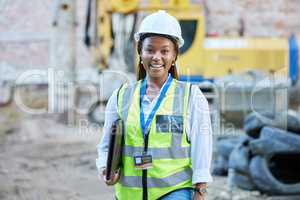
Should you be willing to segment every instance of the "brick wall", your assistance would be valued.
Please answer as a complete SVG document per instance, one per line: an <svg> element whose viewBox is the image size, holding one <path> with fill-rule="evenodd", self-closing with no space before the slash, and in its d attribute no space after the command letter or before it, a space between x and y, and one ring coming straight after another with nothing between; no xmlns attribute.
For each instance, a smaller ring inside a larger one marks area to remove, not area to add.
<svg viewBox="0 0 300 200"><path fill-rule="evenodd" d="M49 20L51 15L50 6L50 1L40 1L36 0L28 1L17 0L9 1L7 0L2 2L0 9L1 9L0 24L0 47L1 51L0 56L0 61L2 64L6 64L21 68L25 68L33 66L46 66L48 62L48 43L50 26L50 22Z"/></svg>
<svg viewBox="0 0 300 200"><path fill-rule="evenodd" d="M32 68L45 68L49 66L49 55L52 23L54 6L53 5L53 0L32 0L28 1L20 0L4 0L0 2L0 66L8 66L20 70ZM77 64L79 67L91 65L88 51L82 43L83 29L85 21L86 5L86 1L77 1L77 18L78 22L77 31Z"/></svg>
<svg viewBox="0 0 300 200"><path fill-rule="evenodd" d="M292 32L300 36L300 0L221 0L217 1L213 0L206 0L207 10L207 27L209 32L216 32L223 35L234 33L240 29L241 19L244 21L245 33L246 36L263 36L267 37L274 36L289 36Z"/></svg>

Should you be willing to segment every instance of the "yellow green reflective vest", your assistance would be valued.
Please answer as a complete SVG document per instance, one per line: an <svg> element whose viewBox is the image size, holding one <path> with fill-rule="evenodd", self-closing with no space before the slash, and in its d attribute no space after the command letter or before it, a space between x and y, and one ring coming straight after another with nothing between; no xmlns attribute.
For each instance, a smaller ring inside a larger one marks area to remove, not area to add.
<svg viewBox="0 0 300 200"><path fill-rule="evenodd" d="M159 198L172 191L183 188L192 188L192 173L190 151L190 146L185 132L187 123L186 118L190 89L190 84L178 81L173 79L171 84L167 92L154 116L153 120L151 123L148 137L145 141L141 128L140 121L140 94L141 80L133 85L123 85L120 89L118 95L118 112L119 116L124 122L125 129L124 134L124 140L122 162L120 178L115 187L117 200L154 200ZM153 167L146 170L139 170L134 168L134 155L141 154L145 151L152 156L152 163Z"/></svg>

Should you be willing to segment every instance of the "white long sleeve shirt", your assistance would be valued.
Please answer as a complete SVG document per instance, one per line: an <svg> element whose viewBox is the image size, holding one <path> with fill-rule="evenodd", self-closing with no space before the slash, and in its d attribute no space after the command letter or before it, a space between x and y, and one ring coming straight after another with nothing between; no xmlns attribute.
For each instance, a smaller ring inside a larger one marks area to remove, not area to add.
<svg viewBox="0 0 300 200"><path fill-rule="evenodd" d="M193 85L191 89L190 99L188 107L187 118L188 123L186 128L186 132L188 139L191 143L191 157L193 174L192 179L193 184L204 182L212 182L212 177L210 171L211 162L212 156L212 133L210 117L208 103L206 99L200 90L197 86ZM98 156L96 160L96 164L98 171L101 168L106 166L107 155L108 153L109 135L111 126L114 121L118 119L117 106L117 91L118 90L114 91L107 104L105 114L105 123L103 129L103 133L101 141L97 146ZM142 101L142 105L144 110L146 120L151 110L156 103L158 96L151 101L146 93Z"/></svg>

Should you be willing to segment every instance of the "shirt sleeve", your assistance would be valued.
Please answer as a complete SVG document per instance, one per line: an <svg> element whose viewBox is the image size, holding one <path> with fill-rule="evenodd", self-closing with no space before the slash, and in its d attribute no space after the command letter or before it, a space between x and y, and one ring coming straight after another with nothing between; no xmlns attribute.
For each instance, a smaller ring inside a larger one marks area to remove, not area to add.
<svg viewBox="0 0 300 200"><path fill-rule="evenodd" d="M188 107L188 111L187 120L188 122L186 130L188 139L191 143L191 156L193 173L192 182L193 184L211 182L212 178L210 170L212 157L212 132L209 108L208 103L205 97L197 86L193 85L191 89L190 99Z"/></svg>
<svg viewBox="0 0 300 200"><path fill-rule="evenodd" d="M105 122L102 131L102 137L100 142L97 146L98 157L96 160L96 166L99 173L102 167L106 167L107 158L108 154L109 139L110 129L111 127L113 122L118 119L117 104L117 94L118 90L119 89L115 90L109 99L105 110Z"/></svg>

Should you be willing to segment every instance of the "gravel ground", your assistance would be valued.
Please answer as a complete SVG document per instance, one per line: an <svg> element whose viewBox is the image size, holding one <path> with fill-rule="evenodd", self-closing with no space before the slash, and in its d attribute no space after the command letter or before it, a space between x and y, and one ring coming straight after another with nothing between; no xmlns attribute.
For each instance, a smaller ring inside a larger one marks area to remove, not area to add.
<svg viewBox="0 0 300 200"><path fill-rule="evenodd" d="M83 132L77 127L70 127L63 125L48 117L26 117L20 121L16 121L17 127L14 125L12 131L7 131L0 138L0 157L1 161L0 168L0 199L11 200L17 200L48 199L52 200L81 199L88 200L113 199L113 188L107 186L97 178L96 167L95 169L96 145L101 138L100 130L93 129L88 132ZM233 191L231 196L228 192L226 182L226 177L214 177L214 182L209 185L207 199L211 200L236 199L234 200L263 199L293 199L290 197L272 197L264 196L256 191L252 192L240 190L236 188ZM5 123L1 126L7 126Z"/></svg>

